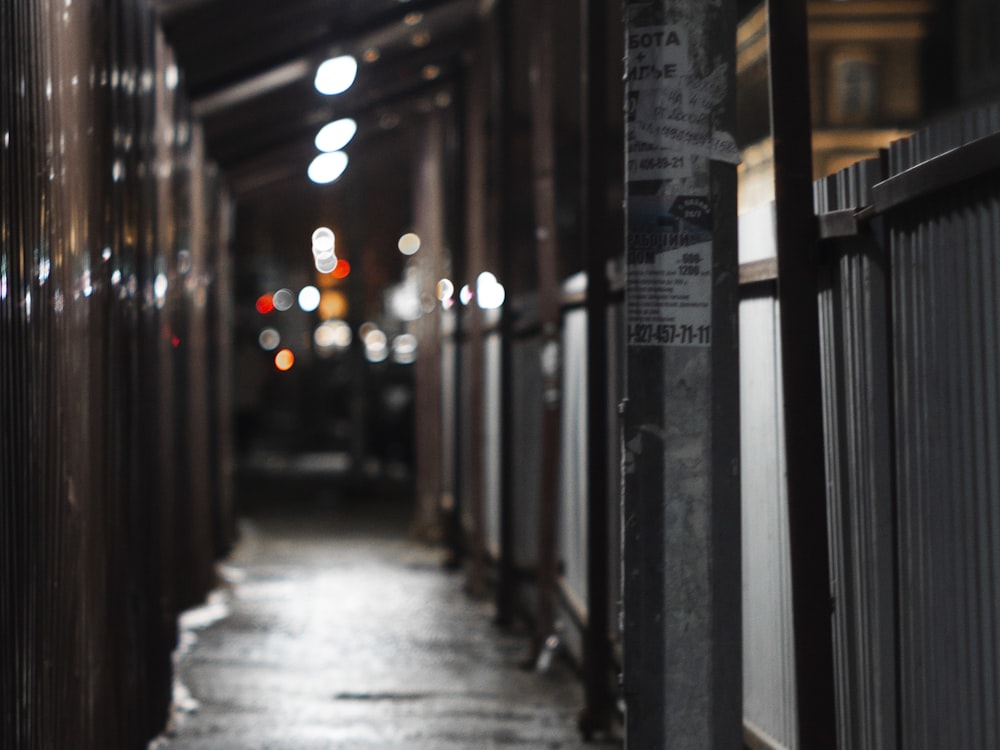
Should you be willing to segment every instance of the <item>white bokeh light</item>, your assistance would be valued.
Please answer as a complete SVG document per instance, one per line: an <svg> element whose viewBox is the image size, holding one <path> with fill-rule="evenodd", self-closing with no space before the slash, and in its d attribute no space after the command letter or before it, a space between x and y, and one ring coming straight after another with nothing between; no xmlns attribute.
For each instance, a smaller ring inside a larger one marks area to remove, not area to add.
<svg viewBox="0 0 1000 750"><path fill-rule="evenodd" d="M301 289L298 295L298 303L300 308L305 312L313 312L319 307L321 296L320 291L315 286L309 285Z"/></svg>
<svg viewBox="0 0 1000 750"><path fill-rule="evenodd" d="M398 241L398 248L401 253L408 256L415 254L420 249L421 243L420 237L416 234L411 232L401 236Z"/></svg>
<svg viewBox="0 0 1000 750"><path fill-rule="evenodd" d="M315 157L310 164L307 171L308 176L311 181L318 184L328 184L338 179L346 169L349 160L347 154L342 151L335 151L327 153L322 153Z"/></svg>
<svg viewBox="0 0 1000 750"><path fill-rule="evenodd" d="M476 297L478 305L482 309L496 309L502 306L505 300L505 290L502 284L498 282L494 274L487 272L482 272L477 279L476 290Z"/></svg>
<svg viewBox="0 0 1000 750"><path fill-rule="evenodd" d="M258 338L259 346L265 351L273 351L280 345L281 339L280 333L272 327L262 329L259 333Z"/></svg>
<svg viewBox="0 0 1000 750"><path fill-rule="evenodd" d="M338 260L334 255L323 257L317 257L315 260L315 267L318 272L323 274L330 273L337 267Z"/></svg>
<svg viewBox="0 0 1000 750"><path fill-rule="evenodd" d="M314 141L317 149L323 152L330 152L342 150L352 139L357 131L357 122L350 118L343 118L326 124L317 134Z"/></svg>
<svg viewBox="0 0 1000 750"><path fill-rule="evenodd" d="M272 297L272 301L275 309L279 311L286 311L290 309L294 303L295 298L290 289L282 288L275 292Z"/></svg>
<svg viewBox="0 0 1000 750"><path fill-rule="evenodd" d="M357 62L351 55L344 55L326 60L318 67L314 82L315 88L324 95L335 95L346 91L354 82L357 74L358 66Z"/></svg>

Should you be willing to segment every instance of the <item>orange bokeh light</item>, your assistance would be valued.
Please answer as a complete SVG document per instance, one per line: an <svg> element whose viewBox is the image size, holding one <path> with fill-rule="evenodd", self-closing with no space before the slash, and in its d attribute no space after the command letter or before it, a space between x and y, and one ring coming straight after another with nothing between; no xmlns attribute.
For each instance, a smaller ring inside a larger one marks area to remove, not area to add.
<svg viewBox="0 0 1000 750"><path fill-rule="evenodd" d="M350 274L351 268L350 263L345 259L341 258L331 273L334 278L339 279L345 278Z"/></svg>
<svg viewBox="0 0 1000 750"><path fill-rule="evenodd" d="M294 364L295 358L293 352L288 349L282 349L275 355L274 362L277 369L282 372L290 370Z"/></svg>
<svg viewBox="0 0 1000 750"><path fill-rule="evenodd" d="M274 305L272 295L268 293L259 296L256 302L256 308L259 313L264 314L268 314L274 310Z"/></svg>
<svg viewBox="0 0 1000 750"><path fill-rule="evenodd" d="M321 320L327 320L346 317L348 309L348 302L346 296L341 292L334 290L324 290L322 294L319 309L319 316Z"/></svg>

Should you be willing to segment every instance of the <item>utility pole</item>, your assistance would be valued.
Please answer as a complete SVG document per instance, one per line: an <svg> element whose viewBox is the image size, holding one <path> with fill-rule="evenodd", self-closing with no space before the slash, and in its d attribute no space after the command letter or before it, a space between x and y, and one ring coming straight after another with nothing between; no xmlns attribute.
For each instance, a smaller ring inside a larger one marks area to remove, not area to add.
<svg viewBox="0 0 1000 750"><path fill-rule="evenodd" d="M734 123L736 2L732 0L626 0L626 100L626 266L627 400L623 403L624 475L623 523L624 547L624 692L626 704L626 747L630 750L731 750L742 746L741 563L739 473L738 284Z"/></svg>

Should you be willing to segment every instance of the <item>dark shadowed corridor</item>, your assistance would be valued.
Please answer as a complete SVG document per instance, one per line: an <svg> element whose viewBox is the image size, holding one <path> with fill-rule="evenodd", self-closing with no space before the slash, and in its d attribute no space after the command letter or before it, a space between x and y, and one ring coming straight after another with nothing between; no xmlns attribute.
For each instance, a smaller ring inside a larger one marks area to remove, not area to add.
<svg viewBox="0 0 1000 750"><path fill-rule="evenodd" d="M310 750L317 748L417 750L618 747L617 743L582 744L576 724L582 690L563 660L556 658L547 674L521 668L526 653L524 634L504 633L491 625L492 605L469 596L463 589L463 574L445 571L441 551L407 539L408 508L391 500L369 498L261 513L242 524L242 541L220 571L227 584L210 598L209 604L184 615L178 674L181 685L171 736L159 740L161 750Z"/></svg>

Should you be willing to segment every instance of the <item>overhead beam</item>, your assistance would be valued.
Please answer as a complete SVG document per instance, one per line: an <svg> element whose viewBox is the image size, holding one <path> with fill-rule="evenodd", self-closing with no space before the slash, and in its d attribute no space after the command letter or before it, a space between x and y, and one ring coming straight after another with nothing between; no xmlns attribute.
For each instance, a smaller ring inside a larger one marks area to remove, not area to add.
<svg viewBox="0 0 1000 750"><path fill-rule="evenodd" d="M290 79L288 84L302 78L301 69L303 65L311 72L319 60L346 47L362 49L371 44L373 38L386 34L396 27L404 28L403 20L409 13L420 12L426 14L446 9L450 6L469 6L464 12L471 17L475 13L471 0L413 0L400 6L398 10L377 14L368 21L352 27L339 27L337 33L297 51L286 59L274 60L264 66L247 69L201 87L197 87L191 93L195 105L205 100L214 101L239 102L238 94L243 93L250 97L258 95L256 91L274 90L266 85L275 79L276 72L280 80L281 71L299 71L300 75ZM430 27L434 24L426 18L424 24ZM413 30L406 26L406 35Z"/></svg>

